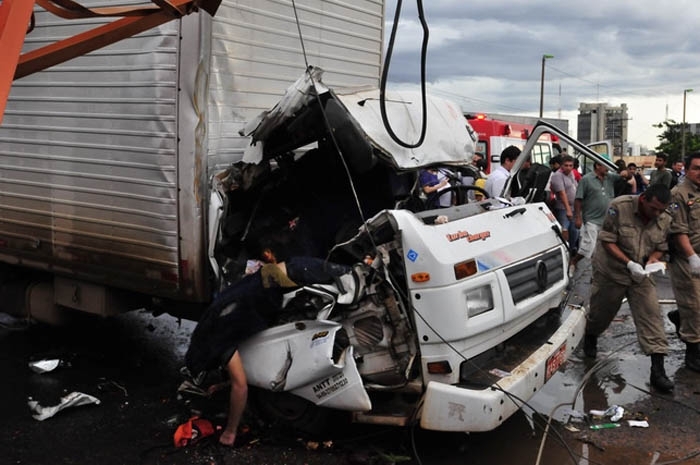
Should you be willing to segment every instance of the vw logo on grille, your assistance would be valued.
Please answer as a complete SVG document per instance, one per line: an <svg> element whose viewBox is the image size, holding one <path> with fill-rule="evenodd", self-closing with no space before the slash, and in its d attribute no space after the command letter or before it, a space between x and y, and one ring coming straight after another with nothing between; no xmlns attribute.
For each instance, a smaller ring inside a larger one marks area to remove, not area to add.
<svg viewBox="0 0 700 465"><path fill-rule="evenodd" d="M542 292L546 289L548 280L548 272L546 264L543 260L538 260L536 264L536 281L538 292Z"/></svg>

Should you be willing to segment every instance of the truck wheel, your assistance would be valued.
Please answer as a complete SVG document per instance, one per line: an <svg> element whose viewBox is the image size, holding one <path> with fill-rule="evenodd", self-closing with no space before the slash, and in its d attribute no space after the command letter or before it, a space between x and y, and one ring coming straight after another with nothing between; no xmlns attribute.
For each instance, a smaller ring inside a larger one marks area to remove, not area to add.
<svg viewBox="0 0 700 465"><path fill-rule="evenodd" d="M253 412L266 422L313 436L320 436L332 431L337 433L341 427L348 423L349 416L346 412L320 407L306 400L287 392L273 392L251 386L249 390L250 405Z"/></svg>

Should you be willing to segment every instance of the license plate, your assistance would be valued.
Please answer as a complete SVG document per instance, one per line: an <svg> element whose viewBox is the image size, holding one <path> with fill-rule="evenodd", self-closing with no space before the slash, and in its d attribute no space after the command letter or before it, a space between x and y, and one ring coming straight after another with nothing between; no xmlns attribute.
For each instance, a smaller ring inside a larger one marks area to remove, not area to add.
<svg viewBox="0 0 700 465"><path fill-rule="evenodd" d="M566 343L564 343L547 359L546 366L545 381L549 380L557 371L566 359Z"/></svg>

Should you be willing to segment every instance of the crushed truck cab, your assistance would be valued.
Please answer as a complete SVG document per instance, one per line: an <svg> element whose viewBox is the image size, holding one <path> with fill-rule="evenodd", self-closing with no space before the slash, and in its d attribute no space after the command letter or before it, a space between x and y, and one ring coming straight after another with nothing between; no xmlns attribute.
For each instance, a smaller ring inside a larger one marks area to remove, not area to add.
<svg viewBox="0 0 700 465"><path fill-rule="evenodd" d="M525 177L519 168L544 132L553 132L571 147L595 159L596 154L544 122L535 126L499 198L490 198L467 182L479 176L470 163L477 136L453 103L429 96L427 103L428 133L421 147L405 148L389 137L380 117L378 90L346 90L336 93L321 83L321 70L314 68L296 82L278 104L245 129L251 143L244 162L217 177L222 201L218 241L229 245L228 254L246 259L244 240L270 228L270 218L280 218L279 227L308 249L328 244L318 257L347 273L323 282L302 282L284 298L277 325L256 334L239 346L249 382L264 399L257 406L303 429L309 427L310 405L349 411L356 422L402 426L418 420L425 429L448 431L485 431L497 427L524 404L554 375L581 341L585 324L584 309L566 305L570 254L557 221L545 203L528 203L527 199L540 198L546 179ZM414 140L421 117L418 94L387 93L388 117L403 140ZM421 191L419 172L433 168L450 176L450 206L438 209ZM224 280L231 276L231 263L215 253L210 259ZM512 182L518 183L518 196L510 196Z"/></svg>

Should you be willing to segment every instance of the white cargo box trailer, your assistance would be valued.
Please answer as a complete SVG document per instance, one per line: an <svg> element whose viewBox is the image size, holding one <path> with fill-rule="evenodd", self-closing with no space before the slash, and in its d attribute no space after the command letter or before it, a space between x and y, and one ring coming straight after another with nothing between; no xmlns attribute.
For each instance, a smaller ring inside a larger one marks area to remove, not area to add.
<svg viewBox="0 0 700 465"><path fill-rule="evenodd" d="M196 305L209 302L215 286L208 260L209 236L207 220L210 176L217 170L241 159L248 140L237 132L262 111L272 106L306 67L291 0L224 0L215 17L199 12L14 82L0 133L0 260L11 267L6 277L19 269L45 272L42 285L28 287L27 302L35 314L50 312L54 304L107 315L140 307L155 299ZM378 84L381 64L384 8L383 0L296 0L296 7L309 64L325 69L324 83L337 87ZM98 25L99 19L64 21L37 8L35 12L36 26L27 36L24 52Z"/></svg>

